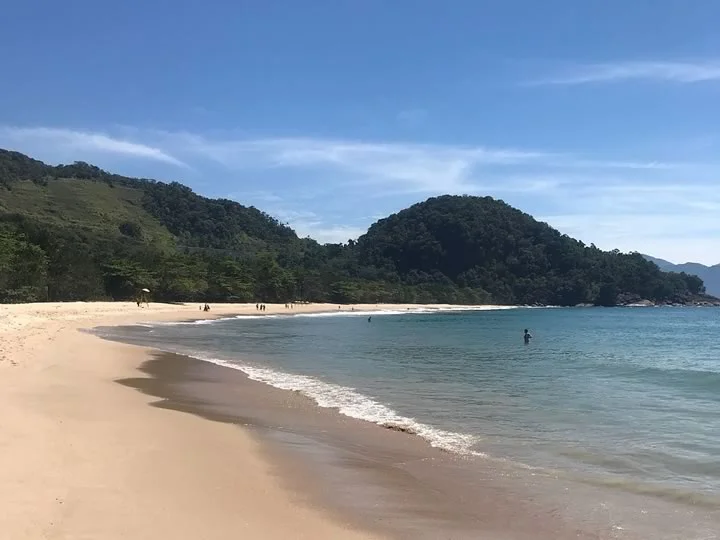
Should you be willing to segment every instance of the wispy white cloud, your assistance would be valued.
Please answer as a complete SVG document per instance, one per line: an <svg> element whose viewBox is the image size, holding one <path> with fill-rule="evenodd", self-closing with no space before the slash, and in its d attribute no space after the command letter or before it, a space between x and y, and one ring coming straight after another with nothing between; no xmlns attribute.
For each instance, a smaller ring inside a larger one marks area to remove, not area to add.
<svg viewBox="0 0 720 540"><path fill-rule="evenodd" d="M541 149L361 141L315 138L249 138L231 134L199 134L122 128L108 133L41 128L0 128L0 146L6 146L11 134L15 148L45 160L47 155L70 146L74 158L103 164L101 157L105 154L152 161L159 165L191 164L190 183L207 194L230 193L229 197L259 207L294 227L301 236L308 235L325 242L343 242L361 235L375 219L369 216L383 216L431 195L465 193L498 197L531 214L543 217L562 231L604 248L642 251L671 260L692 259L707 263L720 263L720 221L717 217L720 206L720 162L713 160L712 149L703 153L709 161L686 163L633 156L566 153Z"/></svg>
<svg viewBox="0 0 720 540"><path fill-rule="evenodd" d="M575 66L563 72L531 82L530 85L574 85L632 80L652 80L679 83L697 83L720 80L720 60L713 60L697 62L647 61L626 61L592 64Z"/></svg>
<svg viewBox="0 0 720 540"><path fill-rule="evenodd" d="M70 159L84 160L87 156L99 153L114 154L135 158L152 160L183 167L188 167L185 163L159 148L110 136L104 133L46 127L20 127L6 126L0 128L0 146L11 148L18 146L25 149L31 149L41 147L48 148L56 154L68 155Z"/></svg>
<svg viewBox="0 0 720 540"><path fill-rule="evenodd" d="M645 170L664 170L681 168L689 166L688 164L651 161L621 161L568 158L561 164L565 167L587 168L614 169Z"/></svg>
<svg viewBox="0 0 720 540"><path fill-rule="evenodd" d="M569 202L565 204L554 204L555 213L540 212L540 218L563 232L605 249L619 249L623 251L639 251L680 263L690 261L712 264L720 263L720 221L717 217L720 210L720 192L716 189L717 182L695 183L681 179L642 181L634 180L604 182L600 181L570 186L553 196L548 197L543 201L548 206L565 196ZM716 178L720 178L720 169L718 169Z"/></svg>
<svg viewBox="0 0 720 540"><path fill-rule="evenodd" d="M440 189L449 192L460 192L471 187L469 181L477 170L482 167L519 165L551 157L545 152L505 148L365 142L330 139L290 138L276 138L256 139L211 138L185 133L160 133L161 144L167 145L183 155L193 155L211 160L225 167L236 170L269 169L285 169L315 171L333 178L336 183L340 182L367 185L379 185L410 193L434 192Z"/></svg>
<svg viewBox="0 0 720 540"><path fill-rule="evenodd" d="M458 193L476 193L493 185L493 177L511 178L517 170L531 170L546 175L545 183L559 170L604 170L657 172L684 167L688 164L643 160L596 159L558 152L533 149L387 142L382 143L332 139L292 138L275 138L253 139L225 137L214 138L184 133L160 133L161 147L167 145L180 155L192 155L213 161L229 169L240 171L269 170L307 171L320 181L331 180L335 185L370 187L375 195ZM537 178L526 186L515 185L507 189L537 189ZM508 184L502 178L500 184Z"/></svg>
<svg viewBox="0 0 720 540"><path fill-rule="evenodd" d="M184 132L169 132L123 128L124 136L88 131L39 127L35 128L0 127L0 147L12 141L32 153L40 145L44 152L58 153L70 148L79 159L101 152L154 160L180 166L205 160L231 171L250 174L279 170L289 171L296 175L303 170L321 184L331 179L334 186L369 187L375 194L476 193L499 183L509 191L546 188L555 183L558 170L615 170L660 171L674 169L685 165L665 162L598 159L544 150L478 146L377 142L314 138L252 138L228 136L208 136ZM533 170L534 178L524 186L522 182L511 183L506 179L516 176L516 170ZM255 186L248 190L243 187L242 192L269 193L265 186ZM538 185L539 174L545 175Z"/></svg>
<svg viewBox="0 0 720 540"><path fill-rule="evenodd" d="M696 212L691 219L686 212L664 213L649 213L641 208L634 213L620 213L608 214L597 211L593 213L575 213L563 215L546 215L539 218L565 233L592 243L603 249L619 249L624 252L637 251L660 257L675 263L696 262L712 265L720 262L720 226L716 217L718 212Z"/></svg>

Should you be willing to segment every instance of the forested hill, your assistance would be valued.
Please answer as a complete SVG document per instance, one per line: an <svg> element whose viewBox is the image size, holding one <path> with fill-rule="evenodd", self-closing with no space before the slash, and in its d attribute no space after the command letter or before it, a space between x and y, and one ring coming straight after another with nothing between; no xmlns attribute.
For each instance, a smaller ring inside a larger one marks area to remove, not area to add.
<svg viewBox="0 0 720 540"><path fill-rule="evenodd" d="M139 238L146 232L150 235L174 236L175 245L241 251L249 246L252 251L298 240L294 231L263 212L228 200L213 200L194 194L191 189L178 183L167 184L151 180L130 178L108 173L97 167L81 162L53 167L19 153L0 150L0 189L4 188L0 201L0 210L4 213L17 213L42 221L85 228L110 230ZM124 228L120 226L126 222L130 224ZM145 223L147 231L140 230Z"/></svg>
<svg viewBox="0 0 720 540"><path fill-rule="evenodd" d="M86 300L107 298L132 299L141 287L151 288L154 299L169 301L274 301L500 303L573 305L583 303L610 305L644 299L666 303L704 300L702 280L685 274L664 273L641 256L604 252L576 241L500 201L489 198L443 196L432 199L375 223L364 237L343 245L321 245L310 239L299 239L294 231L262 211L233 201L208 199L179 184L129 178L106 172L85 162L53 167L18 153L0 150L0 301Z"/></svg>
<svg viewBox="0 0 720 540"><path fill-rule="evenodd" d="M702 279L682 273L666 273L637 253L605 252L593 246L587 246L501 201L489 197L443 196L420 203L376 223L358 242L361 258L374 267L381 268L409 283L450 281L462 287L484 289L494 298L508 299L513 302L564 305L587 303L606 305L637 302L643 299L658 302L685 302L691 297L705 293Z"/></svg>

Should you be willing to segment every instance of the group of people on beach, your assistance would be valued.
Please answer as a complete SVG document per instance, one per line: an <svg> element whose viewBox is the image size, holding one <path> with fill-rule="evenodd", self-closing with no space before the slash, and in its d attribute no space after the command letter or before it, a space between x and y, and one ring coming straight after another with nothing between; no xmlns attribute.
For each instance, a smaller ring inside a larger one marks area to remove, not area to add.
<svg viewBox="0 0 720 540"><path fill-rule="evenodd" d="M204 306L200 306L200 309L205 312L209 312L210 310L210 306L206 303L205 302Z"/></svg>
<svg viewBox="0 0 720 540"><path fill-rule="evenodd" d="M266 311L266 304L256 303L256 310L261 311ZM292 303L286 303L285 306L286 309L294 309L294 304Z"/></svg>

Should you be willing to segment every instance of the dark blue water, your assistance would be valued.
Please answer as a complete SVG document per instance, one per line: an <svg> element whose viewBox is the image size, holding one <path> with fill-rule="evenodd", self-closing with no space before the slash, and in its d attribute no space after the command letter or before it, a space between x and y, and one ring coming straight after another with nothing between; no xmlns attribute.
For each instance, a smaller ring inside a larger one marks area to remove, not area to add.
<svg viewBox="0 0 720 540"><path fill-rule="evenodd" d="M519 309L474 312L374 314L370 323L366 315L333 313L326 315L247 317L197 324L162 324L114 330L132 341L193 355L244 370L253 378L283 388L301 390L323 406L336 407L344 414L383 424L399 425L414 431L434 444L459 453L477 453L545 469L551 469L621 488L678 499L713 501L720 491L720 310L687 308ZM535 337L527 347L522 337L524 327Z"/></svg>

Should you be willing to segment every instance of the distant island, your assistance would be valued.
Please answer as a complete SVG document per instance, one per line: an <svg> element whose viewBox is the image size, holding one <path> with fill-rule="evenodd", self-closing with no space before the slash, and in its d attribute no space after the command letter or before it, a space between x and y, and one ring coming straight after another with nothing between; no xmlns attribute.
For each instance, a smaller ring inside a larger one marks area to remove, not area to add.
<svg viewBox="0 0 720 540"><path fill-rule="evenodd" d="M0 302L17 302L111 299L132 300L141 288L149 288L155 301L233 302L436 303L469 304L574 305L719 304L716 298L706 295L702 279L688 272L666 272L638 253L606 252L579 242L503 202L489 197L445 196L432 198L374 223L365 235L344 244L321 244L309 238L299 238L293 230L262 211L230 200L204 198L181 184L123 177L82 162L52 167L15 151L0 150Z"/></svg>

